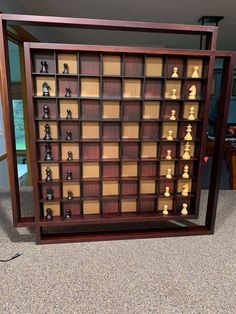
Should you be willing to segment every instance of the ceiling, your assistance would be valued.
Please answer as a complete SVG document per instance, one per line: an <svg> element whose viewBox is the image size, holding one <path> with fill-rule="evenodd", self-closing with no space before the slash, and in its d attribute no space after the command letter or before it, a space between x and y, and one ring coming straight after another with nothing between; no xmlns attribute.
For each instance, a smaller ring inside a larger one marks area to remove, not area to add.
<svg viewBox="0 0 236 314"><path fill-rule="evenodd" d="M6 13L13 13L75 17L101 18L111 19L149 21L169 23L196 24L199 17L206 15L221 15L225 18L220 22L217 49L222 50L236 50L236 18L236 0L230 0L225 1L219 0L198 1L194 0L167 0L163 1L157 0L121 0L117 1L111 0L44 0L37 1L19 0L1 0L0 5L0 10ZM163 47L194 48L199 48L199 39L192 36L161 35L151 34L142 34L130 32L126 33L119 31L80 30L74 29L51 28L39 27L29 27L30 30L39 40L47 42L59 42L105 44L134 45Z"/></svg>

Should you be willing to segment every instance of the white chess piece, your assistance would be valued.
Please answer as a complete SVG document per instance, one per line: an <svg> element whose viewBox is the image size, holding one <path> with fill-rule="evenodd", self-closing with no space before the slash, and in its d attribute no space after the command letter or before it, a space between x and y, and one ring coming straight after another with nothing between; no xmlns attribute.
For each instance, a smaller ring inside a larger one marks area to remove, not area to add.
<svg viewBox="0 0 236 314"><path fill-rule="evenodd" d="M182 178L188 179L189 177L189 173L188 175L189 169L188 165L185 165L184 167L184 171L182 175Z"/></svg>
<svg viewBox="0 0 236 314"><path fill-rule="evenodd" d="M192 78L199 78L198 69L199 69L198 66L194 66L193 69Z"/></svg>
<svg viewBox="0 0 236 314"><path fill-rule="evenodd" d="M168 205L164 205L163 208L163 213L164 215L168 215Z"/></svg>
<svg viewBox="0 0 236 314"><path fill-rule="evenodd" d="M177 94L177 90L176 89L172 89L171 98L172 99L177 99L177 95L175 94Z"/></svg>
<svg viewBox="0 0 236 314"><path fill-rule="evenodd" d="M173 70L172 78L177 78L178 77L178 73L176 72L178 72L178 68L176 67L174 67Z"/></svg>
<svg viewBox="0 0 236 314"><path fill-rule="evenodd" d="M189 124L186 129L186 134L184 138L184 140L189 141L193 140L192 139L192 135L191 134L192 130L192 126Z"/></svg>
<svg viewBox="0 0 236 314"><path fill-rule="evenodd" d="M166 177L167 179L171 179L172 177L172 172L171 168L168 168L167 171Z"/></svg>
<svg viewBox="0 0 236 314"><path fill-rule="evenodd" d="M173 131L172 130L168 130L167 136L167 140L172 141L173 139Z"/></svg>
<svg viewBox="0 0 236 314"><path fill-rule="evenodd" d="M190 150L190 146L189 142L186 142L184 149L184 155L183 153L182 159L187 160L191 159L190 158L190 152L189 154Z"/></svg>
<svg viewBox="0 0 236 314"><path fill-rule="evenodd" d="M166 158L167 160L171 160L172 158L171 154L171 150L167 150Z"/></svg>
<svg viewBox="0 0 236 314"><path fill-rule="evenodd" d="M183 203L182 206L181 214L183 215L187 215L188 213L187 206L189 206L185 203Z"/></svg>
<svg viewBox="0 0 236 314"><path fill-rule="evenodd" d="M192 106L191 105L189 112L188 120L195 120L195 114L194 116L195 108Z"/></svg>
<svg viewBox="0 0 236 314"><path fill-rule="evenodd" d="M170 197L170 188L168 186L166 187L165 188L164 196L166 197Z"/></svg>
<svg viewBox="0 0 236 314"><path fill-rule="evenodd" d="M189 97L187 98L192 99L196 99L196 87L197 86L193 85L189 88Z"/></svg>
<svg viewBox="0 0 236 314"><path fill-rule="evenodd" d="M171 110L171 113L170 120L174 120L172 121L176 120L176 111L175 110Z"/></svg>
<svg viewBox="0 0 236 314"><path fill-rule="evenodd" d="M189 190L189 186L187 183L183 185L182 190L182 196L188 196Z"/></svg>

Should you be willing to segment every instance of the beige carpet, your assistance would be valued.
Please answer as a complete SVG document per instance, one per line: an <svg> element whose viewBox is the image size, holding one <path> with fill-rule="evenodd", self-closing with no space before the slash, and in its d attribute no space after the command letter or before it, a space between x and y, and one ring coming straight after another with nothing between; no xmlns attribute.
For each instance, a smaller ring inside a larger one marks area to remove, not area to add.
<svg viewBox="0 0 236 314"><path fill-rule="evenodd" d="M10 214L11 208L9 195L8 191L1 191L0 196L0 259L7 258L21 251L23 255L8 263L0 263L0 313L76 313L80 314L99 313L125 313L164 314L175 313L198 314L210 313L219 314L236 313L236 192L230 191L221 191L219 200L216 231L214 236L208 236L135 240L36 246L34 242L34 237L28 229L13 229ZM28 214L32 209L32 192L25 188L22 198L23 206ZM202 207L205 203L205 192L202 199Z"/></svg>

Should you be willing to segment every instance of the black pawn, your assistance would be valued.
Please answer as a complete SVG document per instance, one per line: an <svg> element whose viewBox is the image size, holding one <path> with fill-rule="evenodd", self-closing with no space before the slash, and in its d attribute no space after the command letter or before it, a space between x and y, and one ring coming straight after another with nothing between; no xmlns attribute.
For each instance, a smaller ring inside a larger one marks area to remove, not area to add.
<svg viewBox="0 0 236 314"><path fill-rule="evenodd" d="M72 119L72 111L69 109L67 109L67 114L66 119Z"/></svg>
<svg viewBox="0 0 236 314"><path fill-rule="evenodd" d="M49 119L49 107L46 105L44 105L43 108L43 117L41 118L45 119Z"/></svg>
<svg viewBox="0 0 236 314"><path fill-rule="evenodd" d="M65 97L71 97L71 91L70 87L66 87L66 90Z"/></svg>
<svg viewBox="0 0 236 314"><path fill-rule="evenodd" d="M65 210L65 215L63 216L67 219L70 219L71 217L71 211L68 209Z"/></svg>
<svg viewBox="0 0 236 314"><path fill-rule="evenodd" d="M49 91L50 87L47 82L45 82L42 84L42 88L43 96L50 96L50 92Z"/></svg>
<svg viewBox="0 0 236 314"><path fill-rule="evenodd" d="M51 148L50 144L46 144L45 147L45 154L46 152L44 160L46 161L50 161L54 159L52 158L51 153Z"/></svg>
<svg viewBox="0 0 236 314"><path fill-rule="evenodd" d="M72 180L72 172L69 170L68 169L67 174L66 180L68 181Z"/></svg>
<svg viewBox="0 0 236 314"><path fill-rule="evenodd" d="M40 73L48 73L48 65L46 61L41 61L41 68Z"/></svg>
<svg viewBox="0 0 236 314"><path fill-rule="evenodd" d="M46 200L51 201L54 199L54 193L53 189L49 188L47 188L46 193Z"/></svg>
<svg viewBox="0 0 236 314"><path fill-rule="evenodd" d="M67 200L72 200L73 198L73 192L70 190L68 190L67 195Z"/></svg>
<svg viewBox="0 0 236 314"><path fill-rule="evenodd" d="M69 67L67 63L64 63L63 66L64 67L63 74L69 74Z"/></svg>
<svg viewBox="0 0 236 314"><path fill-rule="evenodd" d="M46 169L46 176L45 181L52 181L52 172L50 168L48 166Z"/></svg>
<svg viewBox="0 0 236 314"><path fill-rule="evenodd" d="M45 137L44 135L44 140L52 140L51 134L50 127L47 123L44 127Z"/></svg>
<svg viewBox="0 0 236 314"><path fill-rule="evenodd" d="M68 140L72 140L72 135L71 131L67 130L66 133L66 138L64 139Z"/></svg>
<svg viewBox="0 0 236 314"><path fill-rule="evenodd" d="M73 159L73 153L70 151L67 152L68 158L67 156L67 161L72 161Z"/></svg>
<svg viewBox="0 0 236 314"><path fill-rule="evenodd" d="M51 208L47 208L46 211L46 220L51 220L53 217L53 212Z"/></svg>

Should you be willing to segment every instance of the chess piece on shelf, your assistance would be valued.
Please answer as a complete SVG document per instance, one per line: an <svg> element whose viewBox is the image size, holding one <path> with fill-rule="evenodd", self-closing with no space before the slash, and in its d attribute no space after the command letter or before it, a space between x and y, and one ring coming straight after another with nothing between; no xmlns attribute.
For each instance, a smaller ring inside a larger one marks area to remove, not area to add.
<svg viewBox="0 0 236 314"><path fill-rule="evenodd" d="M195 100L196 98L196 87L197 86L193 85L189 88L189 94L188 98L191 99Z"/></svg>
<svg viewBox="0 0 236 314"><path fill-rule="evenodd" d="M198 66L194 66L193 69L192 78L199 78L198 70L199 70Z"/></svg>
<svg viewBox="0 0 236 314"><path fill-rule="evenodd" d="M66 89L65 97L71 97L71 91L70 87L67 86Z"/></svg>
<svg viewBox="0 0 236 314"><path fill-rule="evenodd" d="M188 120L195 120L195 114L194 116L195 110L195 109L192 105L189 110L189 113Z"/></svg>
<svg viewBox="0 0 236 314"><path fill-rule="evenodd" d="M171 99L177 99L177 95L175 94L177 94L177 90L176 89L172 89L171 95Z"/></svg>
<svg viewBox="0 0 236 314"><path fill-rule="evenodd" d="M171 160L172 158L171 154L171 150L167 150L167 153L165 158L168 160Z"/></svg>
<svg viewBox="0 0 236 314"><path fill-rule="evenodd" d="M66 138L64 139L68 140L72 140L72 135L71 131L67 130L66 133Z"/></svg>
<svg viewBox="0 0 236 314"><path fill-rule="evenodd" d="M66 119L72 119L72 111L69 109L67 109L67 114Z"/></svg>
<svg viewBox="0 0 236 314"><path fill-rule="evenodd" d="M173 131L172 130L168 130L167 135L167 140L172 141L173 139Z"/></svg>
<svg viewBox="0 0 236 314"><path fill-rule="evenodd" d="M69 67L67 63L64 63L63 65L64 69L62 73L65 74L69 74Z"/></svg>
<svg viewBox="0 0 236 314"><path fill-rule="evenodd" d="M50 111L48 106L46 105L44 105L43 108L43 114L42 118L44 119L48 119L51 117L49 115Z"/></svg>
<svg viewBox="0 0 236 314"><path fill-rule="evenodd" d="M190 146L189 142L186 142L185 146L184 147L184 153L182 157L182 159L187 160L189 160L191 158L190 155Z"/></svg>
<svg viewBox="0 0 236 314"><path fill-rule="evenodd" d="M44 127L45 136L44 136L43 140L52 140L50 127L47 123Z"/></svg>
<svg viewBox="0 0 236 314"><path fill-rule="evenodd" d="M72 174L71 170L69 170L67 171L67 175L66 179L67 181L71 181L72 179Z"/></svg>
<svg viewBox="0 0 236 314"><path fill-rule="evenodd" d="M168 215L168 205L164 205L163 208L163 213L164 215Z"/></svg>
<svg viewBox="0 0 236 314"><path fill-rule="evenodd" d="M188 213L188 209L187 211L188 204L184 203L183 202L182 207L181 214L183 215L187 215Z"/></svg>
<svg viewBox="0 0 236 314"><path fill-rule="evenodd" d="M173 67L173 71L172 78L177 78L178 76L178 67Z"/></svg>
<svg viewBox="0 0 236 314"><path fill-rule="evenodd" d="M70 190L68 190L67 193L67 200L72 200L73 198L73 192Z"/></svg>
<svg viewBox="0 0 236 314"><path fill-rule="evenodd" d="M73 153L70 151L67 152L68 157L67 155L67 161L72 161L73 159Z"/></svg>
<svg viewBox="0 0 236 314"><path fill-rule="evenodd" d="M189 190L189 185L186 183L185 183L182 188L182 196L188 196Z"/></svg>
<svg viewBox="0 0 236 314"><path fill-rule="evenodd" d="M192 130L192 126L189 124L186 129L186 134L184 138L184 140L189 141L193 140L192 139L192 135L191 134Z"/></svg>
<svg viewBox="0 0 236 314"><path fill-rule="evenodd" d="M170 120L174 121L175 119L176 121L176 110L171 110Z"/></svg>
<svg viewBox="0 0 236 314"><path fill-rule="evenodd" d="M44 160L46 161L50 161L54 159L53 158L51 154L51 145L47 143L45 146L45 156Z"/></svg>
<svg viewBox="0 0 236 314"><path fill-rule="evenodd" d="M71 217L71 212L68 208L67 210L66 208L64 216L66 219L70 219Z"/></svg>
<svg viewBox="0 0 236 314"><path fill-rule="evenodd" d="M51 208L47 208L46 211L46 220L51 220L53 217L53 212Z"/></svg>
<svg viewBox="0 0 236 314"><path fill-rule="evenodd" d="M42 90L43 94L41 95L46 96L50 96L50 91L49 93L50 88L49 84L46 82L45 81L42 85Z"/></svg>
<svg viewBox="0 0 236 314"><path fill-rule="evenodd" d="M49 188L46 189L46 200L51 201L54 199L54 193L53 189L49 187Z"/></svg>
<svg viewBox="0 0 236 314"><path fill-rule="evenodd" d="M52 181L52 172L50 168L48 166L46 169L46 176L45 181Z"/></svg>
<svg viewBox="0 0 236 314"><path fill-rule="evenodd" d="M41 61L41 68L40 73L48 73L48 65L46 61Z"/></svg>
<svg viewBox="0 0 236 314"><path fill-rule="evenodd" d="M189 178L189 174L188 171L189 173L189 168L187 164L184 166L184 172L183 170L182 178L188 179Z"/></svg>
<svg viewBox="0 0 236 314"><path fill-rule="evenodd" d="M172 172L171 168L168 168L167 170L166 177L167 179L171 179L172 177Z"/></svg>
<svg viewBox="0 0 236 314"><path fill-rule="evenodd" d="M166 197L170 197L170 188L168 186L166 187L165 188L164 196Z"/></svg>

